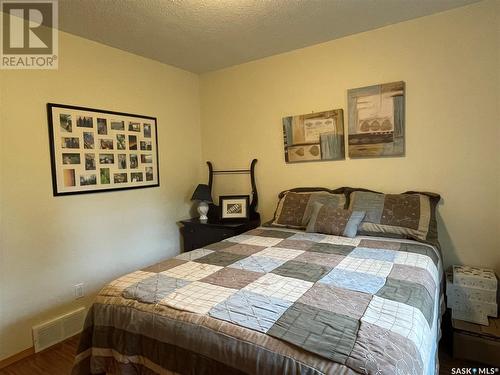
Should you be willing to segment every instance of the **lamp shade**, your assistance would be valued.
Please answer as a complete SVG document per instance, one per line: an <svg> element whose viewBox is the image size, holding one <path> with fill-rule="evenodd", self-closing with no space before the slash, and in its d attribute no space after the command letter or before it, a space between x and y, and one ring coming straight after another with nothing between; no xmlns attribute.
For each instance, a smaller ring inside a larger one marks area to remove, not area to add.
<svg viewBox="0 0 500 375"><path fill-rule="evenodd" d="M214 202L212 201L211 192L209 186L205 184L199 184L195 190L192 196L191 200L196 200L208 202Z"/></svg>

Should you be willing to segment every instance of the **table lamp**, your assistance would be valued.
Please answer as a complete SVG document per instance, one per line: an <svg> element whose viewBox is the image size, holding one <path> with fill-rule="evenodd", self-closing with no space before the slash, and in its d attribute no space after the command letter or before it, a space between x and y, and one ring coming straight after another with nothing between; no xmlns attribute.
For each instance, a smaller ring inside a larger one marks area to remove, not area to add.
<svg viewBox="0 0 500 375"><path fill-rule="evenodd" d="M205 184L199 184L195 190L191 199L193 201L198 199L199 203L197 210L200 215L199 220L205 223L208 219L207 215L209 208L208 203L212 203L213 201L211 196L211 192L209 186Z"/></svg>

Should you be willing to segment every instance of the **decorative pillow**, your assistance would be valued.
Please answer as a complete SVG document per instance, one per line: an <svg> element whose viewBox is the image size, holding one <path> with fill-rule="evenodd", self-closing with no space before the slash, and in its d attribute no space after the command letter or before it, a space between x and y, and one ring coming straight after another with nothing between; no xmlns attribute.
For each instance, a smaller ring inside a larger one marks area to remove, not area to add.
<svg viewBox="0 0 500 375"><path fill-rule="evenodd" d="M304 229L307 225L312 214L314 202L319 202L325 205L340 208L344 208L346 204L346 199L344 194L336 194L329 191L301 191L297 189L297 191L287 191L280 194L280 199L273 220L269 225L274 226L300 229Z"/></svg>
<svg viewBox="0 0 500 375"><path fill-rule="evenodd" d="M365 211L353 211L326 205L314 201L313 206L312 214L306 229L307 232L312 232L328 234L347 237L355 237L359 226L365 215Z"/></svg>
<svg viewBox="0 0 500 375"><path fill-rule="evenodd" d="M435 213L436 206L440 198L438 194L428 193L409 192L401 194L385 194L367 191L352 191L349 196L349 209L355 211L365 211L366 214L359 228L359 233L367 235L386 235L413 239L432 242L437 241L437 229Z"/></svg>

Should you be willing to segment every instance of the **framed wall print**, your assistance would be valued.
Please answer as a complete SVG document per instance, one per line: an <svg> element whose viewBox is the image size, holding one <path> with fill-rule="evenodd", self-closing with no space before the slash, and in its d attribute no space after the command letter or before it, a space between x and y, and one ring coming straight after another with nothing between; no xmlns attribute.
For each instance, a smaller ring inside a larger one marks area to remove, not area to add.
<svg viewBox="0 0 500 375"><path fill-rule="evenodd" d="M326 111L302 115L284 117L282 120L283 126L285 161L291 163L317 161L340 160L345 159L344 136L343 110L341 109Z"/></svg>
<svg viewBox="0 0 500 375"><path fill-rule="evenodd" d="M348 90L348 109L349 113L348 132L349 158L404 156L405 152L405 82L401 81Z"/></svg>
<svg viewBox="0 0 500 375"><path fill-rule="evenodd" d="M154 117L58 104L48 103L47 106L53 189L54 196L151 187L159 186L158 142L157 137L157 121Z"/></svg>
<svg viewBox="0 0 500 375"><path fill-rule="evenodd" d="M232 195L230 196L219 196L219 202L221 209L221 221L240 220L249 220L249 195Z"/></svg>

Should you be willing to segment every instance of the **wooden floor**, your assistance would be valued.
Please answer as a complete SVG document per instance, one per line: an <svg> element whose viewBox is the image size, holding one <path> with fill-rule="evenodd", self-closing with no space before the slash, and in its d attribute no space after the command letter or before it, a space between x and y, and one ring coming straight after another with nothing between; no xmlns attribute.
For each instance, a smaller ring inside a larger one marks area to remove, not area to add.
<svg viewBox="0 0 500 375"><path fill-rule="evenodd" d="M70 375L74 357L76 351L79 337L76 336L64 342L42 352L29 357L0 370L0 375ZM450 375L452 367L474 367L479 365L470 362L453 359L445 350L440 350L440 375Z"/></svg>
<svg viewBox="0 0 500 375"><path fill-rule="evenodd" d="M70 375L79 339L79 335L77 335L60 344L58 344L46 350L19 361L5 368L0 370L0 375Z"/></svg>

